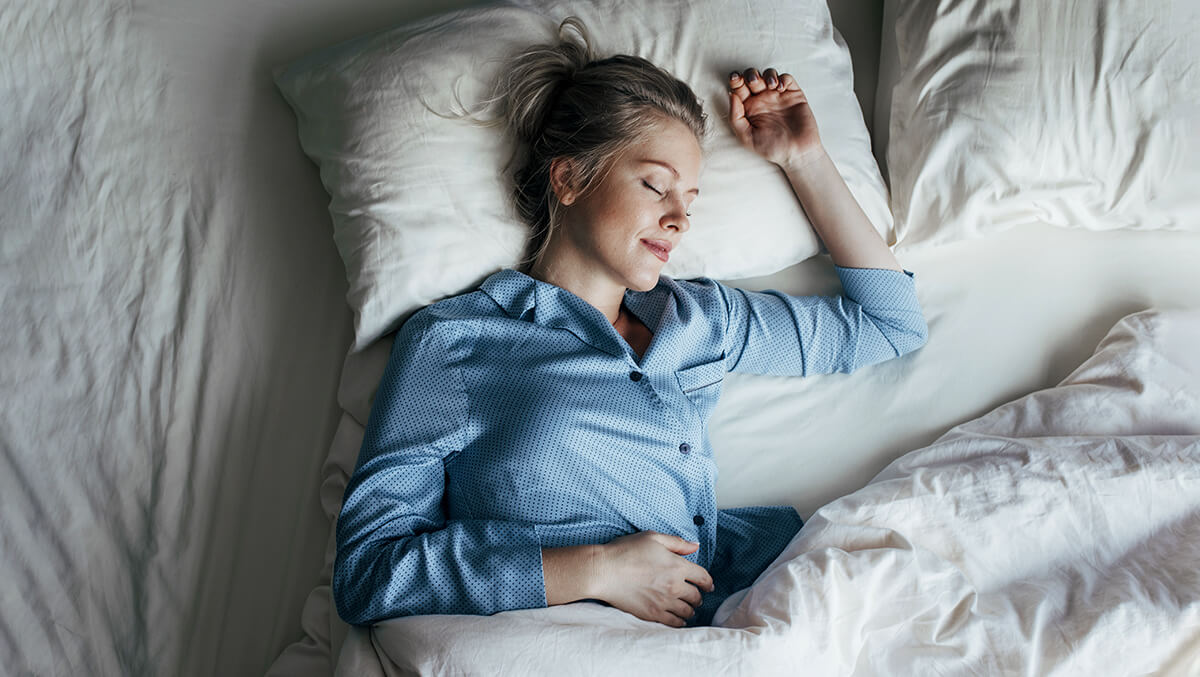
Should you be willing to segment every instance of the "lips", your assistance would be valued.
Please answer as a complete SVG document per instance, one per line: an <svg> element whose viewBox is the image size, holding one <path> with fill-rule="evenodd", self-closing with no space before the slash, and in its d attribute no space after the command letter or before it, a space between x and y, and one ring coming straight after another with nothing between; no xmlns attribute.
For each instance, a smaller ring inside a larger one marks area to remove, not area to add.
<svg viewBox="0 0 1200 677"><path fill-rule="evenodd" d="M663 240L650 240L642 239L642 244L654 254L658 258L663 262L667 262L669 258L669 254L672 247L671 243Z"/></svg>

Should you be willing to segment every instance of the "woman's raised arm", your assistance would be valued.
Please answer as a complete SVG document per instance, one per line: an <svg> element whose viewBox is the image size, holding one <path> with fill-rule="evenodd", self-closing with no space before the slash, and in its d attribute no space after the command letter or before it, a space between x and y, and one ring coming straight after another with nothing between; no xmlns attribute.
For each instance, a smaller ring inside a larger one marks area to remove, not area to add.
<svg viewBox="0 0 1200 677"><path fill-rule="evenodd" d="M829 252L845 290L845 295L796 297L773 291L749 292L717 285L727 313L726 340L727 368L732 371L800 375L837 371L847 373L860 367L896 357L921 347L927 339L928 329L918 301L911 273L905 272L864 213L821 143L815 119L806 97L790 74L779 75L773 68L760 73L754 68L730 75L730 125L742 144L782 167L813 226Z"/></svg>
<svg viewBox="0 0 1200 677"><path fill-rule="evenodd" d="M730 76L730 123L736 135L742 143L782 168L815 230L829 252L834 263L845 268L876 268L902 271L900 265L858 204L820 141L817 125L806 97L790 74L778 75L774 69L768 69L760 75L756 69L748 69L744 74L734 73Z"/></svg>

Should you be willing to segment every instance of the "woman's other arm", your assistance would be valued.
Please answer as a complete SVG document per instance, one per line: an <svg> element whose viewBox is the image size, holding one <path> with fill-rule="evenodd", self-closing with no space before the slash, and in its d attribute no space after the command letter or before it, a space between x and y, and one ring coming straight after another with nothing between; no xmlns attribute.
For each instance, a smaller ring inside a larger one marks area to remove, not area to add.
<svg viewBox="0 0 1200 677"><path fill-rule="evenodd" d="M508 609L545 607L540 542L533 523L476 519L447 519L443 511L445 458L465 445L468 412L465 391L439 327L419 312L399 332L372 407L356 469L347 486L336 528L336 555L332 580L333 595L339 615L349 623L363 625L393 617L420 614L489 614Z"/></svg>

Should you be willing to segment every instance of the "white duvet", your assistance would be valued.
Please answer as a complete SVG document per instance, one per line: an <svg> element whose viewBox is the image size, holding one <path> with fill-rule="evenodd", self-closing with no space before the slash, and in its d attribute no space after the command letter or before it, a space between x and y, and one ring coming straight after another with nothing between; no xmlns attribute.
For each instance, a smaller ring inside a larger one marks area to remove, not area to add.
<svg viewBox="0 0 1200 677"><path fill-rule="evenodd" d="M1200 675L1200 387L1200 311L1149 311L1128 315L1111 330L1091 357L1057 387L1035 392L952 429L931 445L902 456L863 488L820 509L755 585L728 600L717 613L718 627L679 630L641 621L618 610L587 603L486 616L434 616L393 619L368 630L354 628L343 647L337 674L572 674L1061 675Z"/></svg>

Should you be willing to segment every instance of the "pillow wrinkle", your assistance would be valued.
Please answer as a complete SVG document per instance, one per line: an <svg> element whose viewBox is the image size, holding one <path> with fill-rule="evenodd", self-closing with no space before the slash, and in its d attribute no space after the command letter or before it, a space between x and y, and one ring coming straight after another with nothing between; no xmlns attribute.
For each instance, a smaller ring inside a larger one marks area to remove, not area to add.
<svg viewBox="0 0 1200 677"><path fill-rule="evenodd" d="M899 66L879 87L893 95L887 153L899 249L914 249L985 236L1031 222L1100 231L1120 228L1200 231L1200 197L1193 187L1200 184L1200 80L1192 38L1200 29L1200 6L1192 0L1163 0L1152 3L1118 0L1013 1L999 6L992 0L917 0L892 6L884 15L893 20Z"/></svg>

